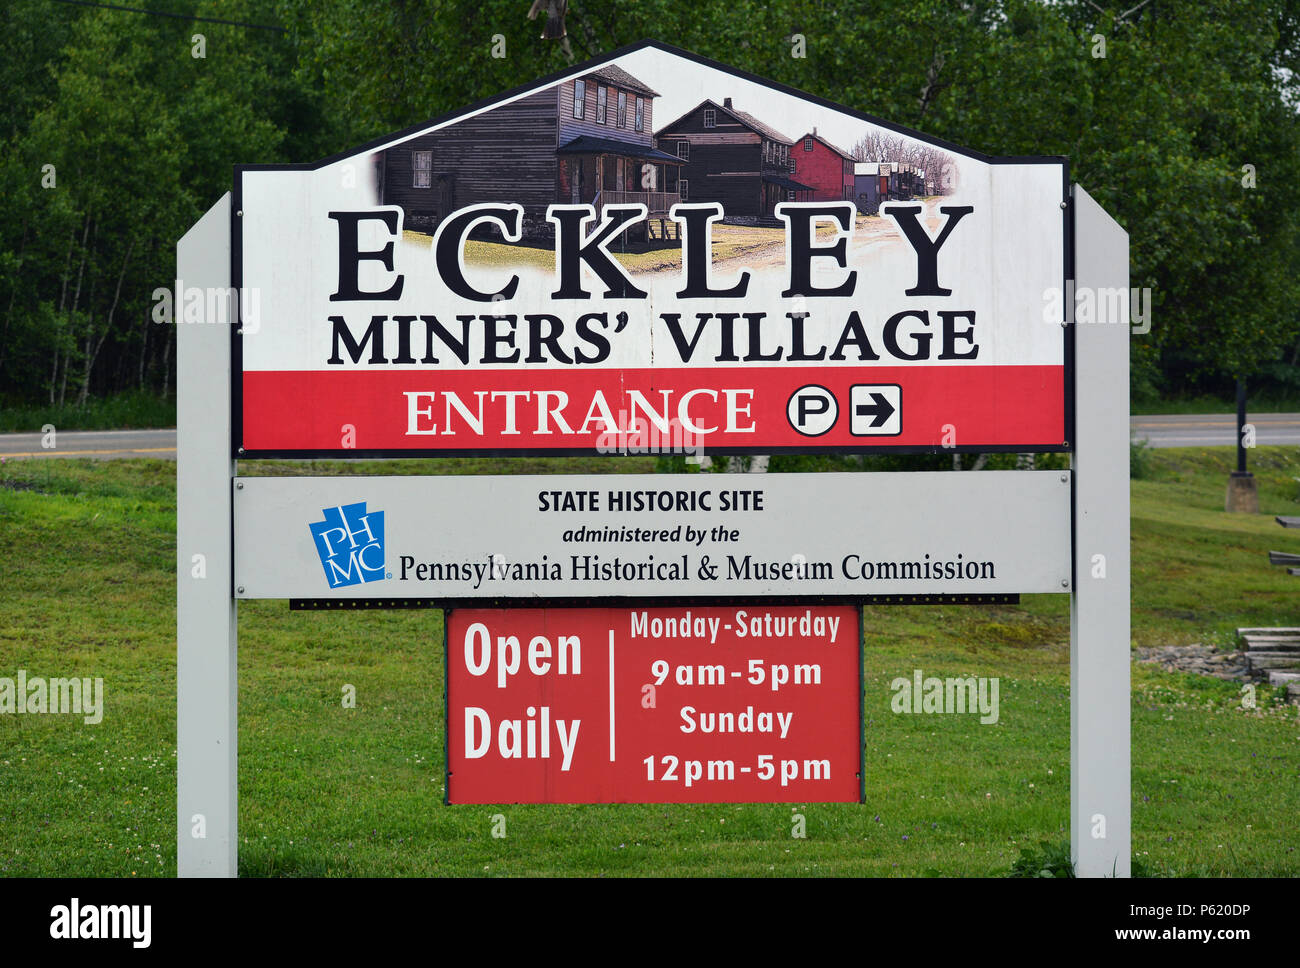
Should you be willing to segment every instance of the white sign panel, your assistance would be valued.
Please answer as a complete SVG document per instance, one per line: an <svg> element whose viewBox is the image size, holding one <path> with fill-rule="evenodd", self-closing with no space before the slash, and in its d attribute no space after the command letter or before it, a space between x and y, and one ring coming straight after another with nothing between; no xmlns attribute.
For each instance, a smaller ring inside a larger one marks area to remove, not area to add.
<svg viewBox="0 0 1300 968"><path fill-rule="evenodd" d="M758 596L861 597L884 594L970 594L1070 591L1069 473L1054 471L833 474L413 477L239 478L235 492L235 584L238 598L418 598L454 601L479 599L694 598Z"/></svg>
<svg viewBox="0 0 1300 968"><path fill-rule="evenodd" d="M611 453L628 434L649 433L660 450L769 453L785 450L1068 450L1064 316L1066 171L1061 158L994 158L941 142L651 42L313 166L244 166L237 171L234 270L243 309L235 348L235 434L242 456L367 455L423 453Z"/></svg>

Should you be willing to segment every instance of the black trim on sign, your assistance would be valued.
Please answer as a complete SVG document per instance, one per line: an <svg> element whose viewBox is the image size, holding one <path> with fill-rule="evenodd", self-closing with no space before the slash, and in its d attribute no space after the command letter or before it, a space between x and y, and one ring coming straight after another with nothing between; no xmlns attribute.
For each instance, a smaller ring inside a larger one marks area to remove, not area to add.
<svg viewBox="0 0 1300 968"><path fill-rule="evenodd" d="M1074 449L1076 412L1075 327L1072 322L1072 306L1067 306L1065 302L1071 281L1075 279L1074 220L1075 210L1073 192L1069 176L1069 164L1067 159L1064 164L1063 180L1063 273L1062 298L1067 322L1063 327L1063 348L1065 404L1064 417L1065 438L1063 450L1072 453Z"/></svg>
<svg viewBox="0 0 1300 968"><path fill-rule="evenodd" d="M865 703L866 699L864 659L865 643L865 626L863 610L860 606L856 609L858 624L858 683L859 687L858 700L859 728L858 732L859 740L859 804L865 804Z"/></svg>
<svg viewBox="0 0 1300 968"><path fill-rule="evenodd" d="M1078 578L1077 534L1078 492L1074 451L1072 445L1070 464L1070 574L1072 605ZM1070 307L1070 324L1066 326L1070 366L1067 372L1067 378L1070 382L1070 390L1067 396L1070 418L1070 440L1073 446L1077 437L1074 421L1077 411L1076 401L1077 388L1074 371L1077 323L1074 318L1073 307ZM1077 284L1077 269L1074 236L1076 224L1075 186L1070 186L1069 197L1067 240L1068 247L1067 281ZM1128 394L1129 388L1125 387L1124 392Z"/></svg>
<svg viewBox="0 0 1300 968"><path fill-rule="evenodd" d="M230 210L231 226L231 261L230 282L235 294L235 315L230 335L231 344L230 353L231 406L230 445L232 459L237 460L242 456L243 429L242 422L243 411L242 390L242 328L243 324L242 273L242 174L240 167L236 165Z"/></svg>
<svg viewBox="0 0 1300 968"><path fill-rule="evenodd" d="M952 594L918 594L825 596L735 596L724 598L709 596L604 597L502 598L417 598L406 596L379 598L332 598L288 599L290 611L338 611L424 609L442 609L446 612L459 608L500 609L539 608L628 608L761 606L778 607L849 605L987 605L1020 604L1020 593L986 593Z"/></svg>
<svg viewBox="0 0 1300 968"><path fill-rule="evenodd" d="M1015 605L1020 603L1020 593L991 593L951 594L938 593L928 594L869 595L861 596L863 605L1002 605L1006 604Z"/></svg>
<svg viewBox="0 0 1300 968"><path fill-rule="evenodd" d="M344 598L288 599L290 611L314 611L319 610L340 611L386 609L429 609L442 608L441 600L429 599L415 599L403 597L391 598Z"/></svg>
<svg viewBox="0 0 1300 968"><path fill-rule="evenodd" d="M307 172L395 145L437 127L444 126L494 106L586 74L627 55L646 49L653 49L758 85L988 165L1061 164L1065 197L1069 198L1069 165L1067 157L1054 155L993 156L939 139L772 80L655 40L643 40L453 111L311 163L235 165L232 200L231 279L237 293L242 291L242 217L242 175L251 171ZM242 305L232 332L231 376L232 390L232 457L236 459L314 459L524 456L609 456L594 449L520 450L467 449L463 450L242 450ZM852 454L1069 452L1072 448L1073 424L1073 401L1068 391L1065 398L1067 440L1048 444L1023 444L981 447L970 445L947 448L936 446L892 447L764 447L710 450L713 455L835 453ZM1066 385L1073 385L1073 355L1064 358Z"/></svg>
<svg viewBox="0 0 1300 968"><path fill-rule="evenodd" d="M444 805L450 805L450 785L451 781L450 760L450 736L449 729L450 717L449 672L448 626L452 613L452 609L444 609L442 614L443 626L443 696L444 714L443 718L444 732L443 736L444 756L444 782L443 801Z"/></svg>
<svg viewBox="0 0 1300 968"><path fill-rule="evenodd" d="M374 449L320 450L262 450L242 452L234 456L241 460L280 459L291 460L361 460L465 457L631 457L692 456L684 453L604 453L594 448L519 449L501 448L476 448L451 450L396 450ZM836 454L915 454L994 453L1060 453L1072 451L1072 447L1055 444L1027 444L1016 445L981 445L973 444L945 447L940 445L783 447L703 448L701 456Z"/></svg>
<svg viewBox="0 0 1300 968"><path fill-rule="evenodd" d="M235 485L235 478L237 474L237 469L228 465L227 472L230 476L229 485L229 508L226 550L230 557L228 594L232 602L236 600L237 594L235 555L235 521L237 513L235 507L235 496L237 492Z"/></svg>

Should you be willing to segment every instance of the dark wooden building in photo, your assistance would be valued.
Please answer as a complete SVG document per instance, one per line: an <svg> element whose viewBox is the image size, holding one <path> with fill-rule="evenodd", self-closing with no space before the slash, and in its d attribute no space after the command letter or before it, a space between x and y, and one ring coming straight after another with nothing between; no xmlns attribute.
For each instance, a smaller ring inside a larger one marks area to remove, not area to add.
<svg viewBox="0 0 1300 968"><path fill-rule="evenodd" d="M653 101L660 95L617 66L608 65L436 130L413 137L382 152L376 165L380 203L403 208L405 228L432 233L442 219L459 208L483 202L517 202L524 206L524 238L545 242L553 238L552 227L545 219L546 207L555 203L627 204L645 203L652 218L663 217L679 198L676 188L679 158L657 150L653 133Z"/></svg>
<svg viewBox="0 0 1300 968"><path fill-rule="evenodd" d="M854 166L854 198L858 212L864 215L877 215L882 198L882 186L880 173L881 164L874 162L856 162Z"/></svg>
<svg viewBox="0 0 1300 968"><path fill-rule="evenodd" d="M765 221L774 217L775 206L782 201L811 201L814 189L792 177L794 141L734 106L730 97L720 103L707 99L655 133L659 149L681 160L679 193L684 201L721 202L727 221Z"/></svg>
<svg viewBox="0 0 1300 968"><path fill-rule="evenodd" d="M906 200L928 194L924 174L917 166L898 162L882 162L879 167L882 175L888 174L887 200Z"/></svg>

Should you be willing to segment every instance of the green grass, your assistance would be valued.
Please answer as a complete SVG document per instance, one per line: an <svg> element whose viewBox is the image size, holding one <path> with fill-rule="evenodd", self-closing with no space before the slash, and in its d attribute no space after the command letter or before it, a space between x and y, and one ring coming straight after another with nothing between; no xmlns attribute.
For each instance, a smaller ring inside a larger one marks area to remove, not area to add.
<svg viewBox="0 0 1300 968"><path fill-rule="evenodd" d="M83 409L71 403L63 406L28 405L0 407L0 432L38 432L48 423L60 431L75 430L147 429L174 427L176 422L176 408L174 396L164 399L155 394L141 391L131 391L104 398L90 398Z"/></svg>
<svg viewBox="0 0 1300 968"><path fill-rule="evenodd" d="M522 875L1002 876L1028 850L1069 839L1069 604L1063 596L1029 596L1017 607L878 607L864 610L866 804L447 806L443 804L442 614L435 611L291 613L282 601L240 604L240 872L255 876ZM102 676L106 695L103 723L91 727L70 716L0 716L0 875L171 876L175 871L175 465L166 461L11 461L0 468L0 584L0 674ZM1162 875L1298 876L1300 872L1294 818L1300 805L1300 721L1264 687L1254 711L1243 710L1233 684L1134 665L1132 702L1134 858ZM1298 624L1300 582L1267 565L1265 550L1294 543L1270 515L1296 512L1300 459L1292 449L1260 447L1252 456L1264 514L1225 516L1221 502L1233 451L1224 448L1155 452L1147 479L1133 481L1133 635L1135 643L1225 642L1238 624ZM920 667L926 675L1000 676L1000 718L981 727L975 717L893 714L889 682ZM385 473L648 471L652 459L241 464L245 473ZM790 837L794 812L806 817L807 839ZM343 685L356 686L357 708L341 708ZM492 816L506 816L506 838L491 837Z"/></svg>
<svg viewBox="0 0 1300 968"><path fill-rule="evenodd" d="M1209 394L1187 397L1174 397L1151 400L1133 400L1130 411L1134 415L1201 414L1236 414L1236 397L1216 397ZM1293 396L1260 394L1248 397L1248 413L1291 413L1300 412L1300 399Z"/></svg>
<svg viewBox="0 0 1300 968"><path fill-rule="evenodd" d="M1233 448L1203 448L1149 451L1149 478L1132 481L1133 634L1136 644L1149 645L1165 642L1228 642L1236 627L1247 625L1300 625L1300 579L1287 575L1284 569L1267 565L1267 550L1298 549L1295 532L1281 530L1272 517L1300 513L1300 456L1295 448L1265 447L1253 450L1249 463L1259 485L1260 515L1225 514L1223 510L1228 474L1235 466Z"/></svg>

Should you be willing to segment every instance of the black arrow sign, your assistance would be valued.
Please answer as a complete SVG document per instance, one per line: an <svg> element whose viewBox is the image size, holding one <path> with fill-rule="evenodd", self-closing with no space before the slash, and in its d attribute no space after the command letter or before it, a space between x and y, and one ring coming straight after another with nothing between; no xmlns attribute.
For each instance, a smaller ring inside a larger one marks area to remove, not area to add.
<svg viewBox="0 0 1300 968"><path fill-rule="evenodd" d="M873 428L881 427L895 412L895 408L884 395L873 390L870 395L874 403L870 406L863 404L858 404L855 408L856 415L862 417L875 416L870 425Z"/></svg>

